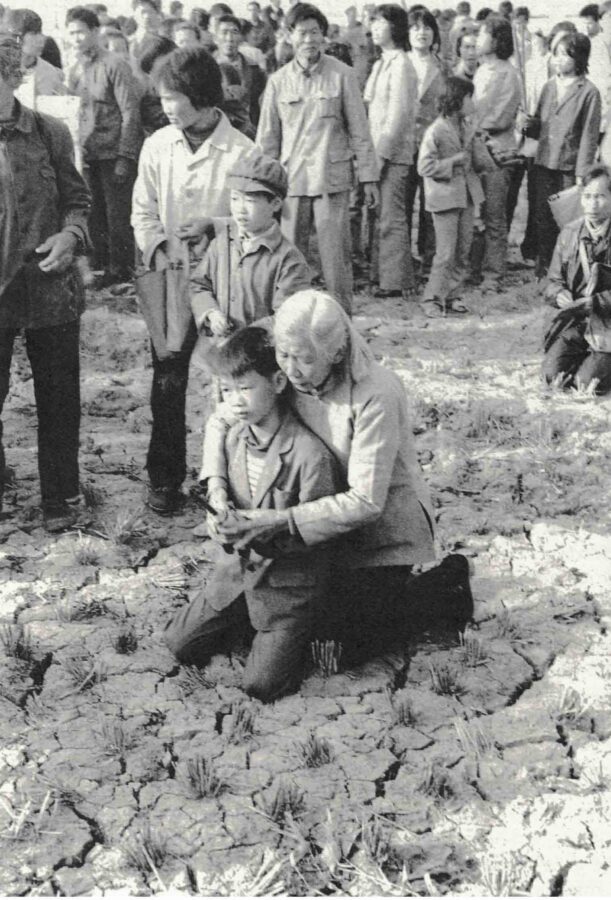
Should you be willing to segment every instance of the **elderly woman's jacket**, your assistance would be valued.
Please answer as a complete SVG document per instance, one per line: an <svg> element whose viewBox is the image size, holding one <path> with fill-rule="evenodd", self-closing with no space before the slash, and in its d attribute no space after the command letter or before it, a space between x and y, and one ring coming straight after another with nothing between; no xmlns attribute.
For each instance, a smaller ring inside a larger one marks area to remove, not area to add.
<svg viewBox="0 0 611 900"><path fill-rule="evenodd" d="M601 115L601 99L598 89L584 76L574 82L559 101L556 78L549 79L543 88L534 118L526 130L527 135L539 139L535 163L549 169L572 173L581 178L595 159L599 138Z"/></svg>
<svg viewBox="0 0 611 900"><path fill-rule="evenodd" d="M293 408L309 428L327 445L339 462L344 479L343 490L334 495L298 505L292 509L293 524L307 546L340 538L334 549L334 565L355 568L407 565L434 560L433 530L430 497L418 465L404 384L395 373L376 363L371 363L366 374L356 382L342 367L331 374L320 391L312 394L292 390L289 396ZM220 453L219 426L224 433L223 412L218 410L207 422L204 455L205 464L199 478L223 477L227 470L227 463Z"/></svg>

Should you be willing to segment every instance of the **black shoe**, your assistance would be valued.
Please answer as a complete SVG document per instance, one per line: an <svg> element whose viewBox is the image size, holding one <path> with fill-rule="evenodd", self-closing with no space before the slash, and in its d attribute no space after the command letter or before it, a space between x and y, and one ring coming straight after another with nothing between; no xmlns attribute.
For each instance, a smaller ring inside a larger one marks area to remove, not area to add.
<svg viewBox="0 0 611 900"><path fill-rule="evenodd" d="M453 629L462 631L473 617L474 608L469 579L469 561L461 554L451 554L434 568L413 577L408 586L407 595L413 623L421 630Z"/></svg>
<svg viewBox="0 0 611 900"><path fill-rule="evenodd" d="M151 510L159 515L171 515L180 510L184 502L184 496L177 488L171 487L154 487L151 485L148 489L146 500L146 504Z"/></svg>
<svg viewBox="0 0 611 900"><path fill-rule="evenodd" d="M51 533L58 533L66 530L78 524L82 517L84 512L84 506L82 497L78 496L67 500L47 502L43 504L43 517L45 530Z"/></svg>
<svg viewBox="0 0 611 900"><path fill-rule="evenodd" d="M398 298L402 297L402 290L389 290L381 288L377 288L373 293L374 298L379 299L394 298Z"/></svg>

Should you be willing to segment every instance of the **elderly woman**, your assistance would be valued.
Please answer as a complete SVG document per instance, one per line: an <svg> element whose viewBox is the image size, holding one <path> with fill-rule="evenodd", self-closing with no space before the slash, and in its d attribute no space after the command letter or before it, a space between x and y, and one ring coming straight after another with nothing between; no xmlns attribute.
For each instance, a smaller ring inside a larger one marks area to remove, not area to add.
<svg viewBox="0 0 611 900"><path fill-rule="evenodd" d="M550 268L546 299L557 311L546 337L543 372L548 384L561 379L564 386L579 385L587 388L592 382L596 393L603 394L611 390L611 292L597 275L596 264L611 265L611 169L603 165L594 165L584 175L581 202L584 216L564 228L557 242Z"/></svg>
<svg viewBox="0 0 611 900"><path fill-rule="evenodd" d="M326 636L342 639L349 659L359 658L375 626L386 626L395 637L403 635L415 620L427 613L433 618L447 616L457 624L465 622L473 612L466 561L460 556L449 557L430 573L415 579L410 575L413 565L433 561L434 553L430 499L417 462L404 385L395 374L377 363L343 310L329 295L308 289L286 300L273 318L277 360L289 381L289 401L302 420L331 450L339 462L345 483L343 492L285 510L243 510L223 524L208 523L223 540L234 542L239 547L249 545L253 540L285 532L300 536L306 546L335 541L334 561L335 579L327 612ZM207 481L213 507L218 508L223 501L221 476L226 470L225 460L218 458L201 476ZM213 459L210 442L220 446L218 430L224 427L222 407L207 422L205 459ZM416 594L423 598L423 610L416 610Z"/></svg>

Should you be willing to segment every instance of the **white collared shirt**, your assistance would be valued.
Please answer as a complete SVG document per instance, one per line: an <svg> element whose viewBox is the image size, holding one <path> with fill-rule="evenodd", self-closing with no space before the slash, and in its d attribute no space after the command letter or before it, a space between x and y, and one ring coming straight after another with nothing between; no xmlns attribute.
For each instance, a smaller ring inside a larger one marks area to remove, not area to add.
<svg viewBox="0 0 611 900"><path fill-rule="evenodd" d="M171 260L184 262L186 247L176 236L176 228L200 217L222 217L230 215L230 192L225 185L228 173L245 151L252 150L253 144L247 137L232 127L225 115L221 112L219 123L214 131L194 153L182 131L175 126L169 125L157 131L144 142L139 162L138 176L134 188L131 220L137 243L143 254L145 265L149 265L156 248L165 240Z"/></svg>

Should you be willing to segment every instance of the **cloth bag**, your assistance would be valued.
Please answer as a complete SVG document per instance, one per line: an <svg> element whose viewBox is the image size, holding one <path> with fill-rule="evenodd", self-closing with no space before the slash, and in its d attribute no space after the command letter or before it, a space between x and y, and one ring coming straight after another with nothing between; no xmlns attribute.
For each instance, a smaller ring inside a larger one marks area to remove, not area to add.
<svg viewBox="0 0 611 900"><path fill-rule="evenodd" d="M578 185L574 185L549 197L548 201L554 220L560 229L579 218L583 215L581 204L581 197L582 189Z"/></svg>
<svg viewBox="0 0 611 900"><path fill-rule="evenodd" d="M145 270L136 276L136 290L140 309L147 326L157 357L163 360L182 350L193 323L188 291L188 281L183 263L172 263L166 268L160 271Z"/></svg>

